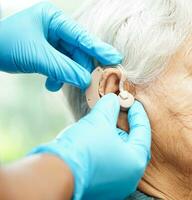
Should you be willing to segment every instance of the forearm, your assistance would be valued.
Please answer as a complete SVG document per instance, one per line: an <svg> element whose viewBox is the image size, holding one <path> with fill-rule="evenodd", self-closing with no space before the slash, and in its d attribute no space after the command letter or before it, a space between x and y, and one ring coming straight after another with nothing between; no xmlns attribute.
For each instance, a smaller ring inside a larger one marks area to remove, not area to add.
<svg viewBox="0 0 192 200"><path fill-rule="evenodd" d="M55 200L71 199L73 191L73 177L71 172L66 164L61 160L54 156L48 155L39 155L35 156L32 156L24 159L12 165L3 167L0 170L0 200L21 200L19 199L35 200L33 199L39 200L43 199Z"/></svg>

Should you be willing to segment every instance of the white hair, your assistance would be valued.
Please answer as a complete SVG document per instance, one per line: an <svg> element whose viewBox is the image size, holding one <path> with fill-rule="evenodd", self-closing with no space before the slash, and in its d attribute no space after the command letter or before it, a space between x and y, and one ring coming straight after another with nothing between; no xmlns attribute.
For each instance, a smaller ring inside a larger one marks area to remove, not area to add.
<svg viewBox="0 0 192 200"><path fill-rule="evenodd" d="M77 14L76 20L90 32L100 38L104 41L112 45L124 55L124 59L122 64L127 73L128 80L134 84L141 84L146 83L157 77L159 73L163 70L168 62L170 57L175 54L179 47L191 32L192 24L192 16L191 12L192 8L192 0L93 0L91 3ZM87 106L84 94L77 89L70 89L70 91L67 95L76 119L81 117L88 112L88 106Z"/></svg>

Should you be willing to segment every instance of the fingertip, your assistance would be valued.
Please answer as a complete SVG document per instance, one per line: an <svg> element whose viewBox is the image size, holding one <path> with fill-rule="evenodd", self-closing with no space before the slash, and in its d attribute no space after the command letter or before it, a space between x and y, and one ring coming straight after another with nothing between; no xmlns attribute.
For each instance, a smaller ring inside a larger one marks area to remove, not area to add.
<svg viewBox="0 0 192 200"><path fill-rule="evenodd" d="M151 157L150 151L151 145L151 128L150 124L149 119L142 104L140 102L136 101L135 101L133 105L130 109L128 114L129 128L130 126L128 145L134 145L135 147L135 151L136 151L145 158L146 158L146 161L149 162Z"/></svg>
<svg viewBox="0 0 192 200"><path fill-rule="evenodd" d="M95 111L100 113L101 114L105 116L105 118L109 120L112 124L116 126L117 121L120 109L120 104L117 95L116 95L112 93L108 94L103 97L98 101L93 109L93 113Z"/></svg>
<svg viewBox="0 0 192 200"><path fill-rule="evenodd" d="M133 115L138 114L138 113L143 116L147 116L145 117L148 118L145 110L143 106L139 101L135 101L134 103L129 110L128 114L128 118L132 116Z"/></svg>
<svg viewBox="0 0 192 200"><path fill-rule="evenodd" d="M85 70L81 77L81 80L77 81L79 82L79 87L84 93L89 86L90 86L92 78L91 79L91 74L86 70Z"/></svg>
<svg viewBox="0 0 192 200"><path fill-rule="evenodd" d="M109 106L110 107L116 108L120 108L120 105L119 100L117 95L113 93L109 93L109 94L103 96L100 101L107 102L107 103Z"/></svg>
<svg viewBox="0 0 192 200"><path fill-rule="evenodd" d="M58 81L56 81L50 78L47 78L45 85L47 89L48 90L52 92L56 92L61 89L61 88L63 85L64 84Z"/></svg>
<svg viewBox="0 0 192 200"><path fill-rule="evenodd" d="M86 46L85 44L82 45L82 49L84 49L88 54L93 56L94 57L101 63L104 65L116 65L121 63L123 59L123 55L111 45L107 43L106 43L99 39L95 37L90 37L92 42L91 41L91 45Z"/></svg>
<svg viewBox="0 0 192 200"><path fill-rule="evenodd" d="M111 50L109 55L106 56L106 60L104 64L107 65L116 65L122 63L123 57L117 50L113 49L113 51Z"/></svg>
<svg viewBox="0 0 192 200"><path fill-rule="evenodd" d="M149 119L147 114L143 106L140 102L136 101L135 101L131 108L129 109L128 116L128 120L131 132L134 132L136 130L142 130L147 133L151 133L151 128Z"/></svg>
<svg viewBox="0 0 192 200"><path fill-rule="evenodd" d="M98 60L104 65L116 65L121 63L123 59L123 55L113 47L111 45L107 44L106 44L102 42L101 45L102 46L104 47L102 48L98 48L98 51L96 51L98 54Z"/></svg>

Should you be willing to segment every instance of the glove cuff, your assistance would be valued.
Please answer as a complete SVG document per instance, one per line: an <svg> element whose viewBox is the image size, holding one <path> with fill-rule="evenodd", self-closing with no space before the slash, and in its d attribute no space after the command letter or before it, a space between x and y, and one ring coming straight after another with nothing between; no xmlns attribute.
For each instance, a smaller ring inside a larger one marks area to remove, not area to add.
<svg viewBox="0 0 192 200"><path fill-rule="evenodd" d="M88 177L86 177L88 173L87 172L87 167L82 165L81 162L79 162L81 156L85 157L82 155L77 155L75 151L72 150L74 149L68 148L63 146L61 150L61 148L56 142L52 142L52 143L46 145L42 145L35 148L29 153L29 155L38 154L51 154L56 156L63 160L69 167L71 170L74 178L75 184L74 190L73 197L74 200L81 200L85 190L86 186L87 188L87 183Z"/></svg>

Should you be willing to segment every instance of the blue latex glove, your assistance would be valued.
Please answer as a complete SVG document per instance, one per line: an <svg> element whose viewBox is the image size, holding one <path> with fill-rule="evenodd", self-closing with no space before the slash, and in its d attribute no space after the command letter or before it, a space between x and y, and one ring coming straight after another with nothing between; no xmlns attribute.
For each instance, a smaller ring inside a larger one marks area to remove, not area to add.
<svg viewBox="0 0 192 200"><path fill-rule="evenodd" d="M72 170L75 180L74 200L84 199L91 200L97 199L110 200L112 199L117 200L123 199L135 191L139 182L150 159L151 131L149 121L146 113L142 105L136 101L129 111L128 116L130 131L129 135L116 127L120 107L118 99L115 94L108 94L99 101L90 113L75 124L65 130L52 142L48 144L40 146L33 150L31 154L38 153L50 153L58 156L65 161Z"/></svg>
<svg viewBox="0 0 192 200"><path fill-rule="evenodd" d="M102 42L98 39L89 35L86 31L65 15L62 11L57 9L55 6L48 2L43 2L7 18L0 21L0 70L2 71L14 73L39 73L48 77L46 84L47 88L52 91L56 91L62 87L63 83L71 84L84 90L89 85L91 77L89 71L91 71L93 67L92 62L92 58L95 58L104 65L119 64L123 57L113 48L109 45Z"/></svg>

